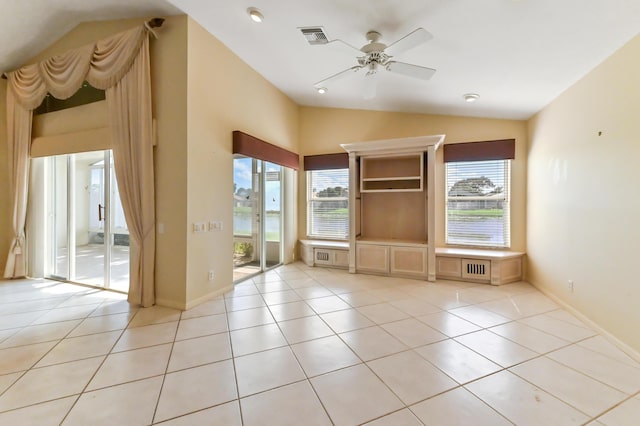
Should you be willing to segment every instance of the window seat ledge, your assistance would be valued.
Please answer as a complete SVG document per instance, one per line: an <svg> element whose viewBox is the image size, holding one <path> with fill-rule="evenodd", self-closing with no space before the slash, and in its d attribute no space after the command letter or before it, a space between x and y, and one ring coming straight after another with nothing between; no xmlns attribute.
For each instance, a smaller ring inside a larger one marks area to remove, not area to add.
<svg viewBox="0 0 640 426"><path fill-rule="evenodd" d="M301 239L299 241L302 246L308 246L314 248L340 249L349 250L349 243L346 241L337 241L321 240Z"/></svg>
<svg viewBox="0 0 640 426"><path fill-rule="evenodd" d="M527 253L508 250L479 249L448 247L438 247L435 249L437 257L438 256L459 257L489 259L505 259L521 257Z"/></svg>

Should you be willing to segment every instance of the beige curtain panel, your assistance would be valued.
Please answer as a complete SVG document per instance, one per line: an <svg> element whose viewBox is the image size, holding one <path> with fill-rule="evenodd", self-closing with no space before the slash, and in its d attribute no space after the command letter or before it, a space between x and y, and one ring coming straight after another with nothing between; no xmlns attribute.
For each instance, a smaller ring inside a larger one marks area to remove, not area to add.
<svg viewBox="0 0 640 426"><path fill-rule="evenodd" d="M32 110L40 105L48 92L60 100L72 96L86 79L93 87L105 90L109 109L116 176L132 244L131 250L129 302L151 307L155 302L154 285L155 242L154 180L149 48L149 29L146 24L95 43L20 69L7 74L9 85L7 100L8 138L13 207L13 219L14 235L4 274L6 279L25 276L24 231L27 203L29 167L29 149L31 141Z"/></svg>

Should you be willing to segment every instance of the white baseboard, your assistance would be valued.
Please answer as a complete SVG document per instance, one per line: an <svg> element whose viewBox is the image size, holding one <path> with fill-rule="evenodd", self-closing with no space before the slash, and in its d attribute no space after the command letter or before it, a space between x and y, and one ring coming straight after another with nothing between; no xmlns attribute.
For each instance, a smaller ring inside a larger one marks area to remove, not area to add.
<svg viewBox="0 0 640 426"><path fill-rule="evenodd" d="M201 297L187 302L186 305L185 310L191 309L205 302L221 295L229 291L233 290L234 286L233 284L213 292L205 295Z"/></svg>
<svg viewBox="0 0 640 426"><path fill-rule="evenodd" d="M640 352L639 352L622 341L605 329L583 314L575 308L545 288L534 284L533 282L529 281L533 286L556 303L576 317L591 328L596 331L611 343L636 361L640 363Z"/></svg>
<svg viewBox="0 0 640 426"><path fill-rule="evenodd" d="M177 309L185 311L193 308L205 302L221 295L227 292L232 290L235 286L231 285L207 294L199 298L184 303L171 300L161 299L156 299L156 305Z"/></svg>
<svg viewBox="0 0 640 426"><path fill-rule="evenodd" d="M156 299L155 304L155 305L170 308L182 310L185 310L185 304L181 302L177 302L173 300L163 299Z"/></svg>

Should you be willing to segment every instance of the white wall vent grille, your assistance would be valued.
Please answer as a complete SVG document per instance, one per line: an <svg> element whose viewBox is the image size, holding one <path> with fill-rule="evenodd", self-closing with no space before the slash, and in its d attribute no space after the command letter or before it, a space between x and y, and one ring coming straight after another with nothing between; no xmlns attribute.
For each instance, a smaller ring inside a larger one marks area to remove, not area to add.
<svg viewBox="0 0 640 426"><path fill-rule="evenodd" d="M329 253L327 252L317 251L316 254L316 260L324 261L328 261L329 259Z"/></svg>
<svg viewBox="0 0 640 426"><path fill-rule="evenodd" d="M466 265L467 269L466 273L469 275L484 275L485 273L485 264L469 263Z"/></svg>
<svg viewBox="0 0 640 426"><path fill-rule="evenodd" d="M329 40L327 36L322 27L302 27L304 28L299 28L302 33L305 37L308 42L312 45L316 45L327 44Z"/></svg>
<svg viewBox="0 0 640 426"><path fill-rule="evenodd" d="M480 280L490 280L490 261L486 260L470 259L462 259L462 277L471 279Z"/></svg>
<svg viewBox="0 0 640 426"><path fill-rule="evenodd" d="M330 265L332 264L331 257L331 252L327 250L319 249L315 249L314 252L315 258L315 262L313 263L320 265Z"/></svg>

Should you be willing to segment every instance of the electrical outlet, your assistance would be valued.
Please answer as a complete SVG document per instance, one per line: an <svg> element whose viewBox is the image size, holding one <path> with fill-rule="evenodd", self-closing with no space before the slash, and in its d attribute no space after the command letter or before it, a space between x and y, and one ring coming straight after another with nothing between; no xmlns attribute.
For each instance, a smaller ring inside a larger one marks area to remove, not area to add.
<svg viewBox="0 0 640 426"><path fill-rule="evenodd" d="M213 281L215 277L214 271L212 270L210 270L208 274L208 279L209 281Z"/></svg>
<svg viewBox="0 0 640 426"><path fill-rule="evenodd" d="M568 280L568 291L572 293L574 292L574 284L573 280Z"/></svg>

